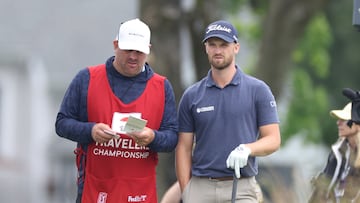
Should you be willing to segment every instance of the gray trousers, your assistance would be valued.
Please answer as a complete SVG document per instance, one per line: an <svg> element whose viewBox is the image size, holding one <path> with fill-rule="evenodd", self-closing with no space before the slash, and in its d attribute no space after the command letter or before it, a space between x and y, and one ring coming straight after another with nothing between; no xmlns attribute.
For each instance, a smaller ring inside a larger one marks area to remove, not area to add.
<svg viewBox="0 0 360 203"><path fill-rule="evenodd" d="M232 190L233 186L233 180L229 180L221 181L207 178L199 177L192 177L189 182L186 186L184 190L182 195L182 199L184 203L231 203ZM236 196L236 202L247 203L257 203L262 202L262 198L263 200L261 189L256 181L255 177L247 177L238 179Z"/></svg>

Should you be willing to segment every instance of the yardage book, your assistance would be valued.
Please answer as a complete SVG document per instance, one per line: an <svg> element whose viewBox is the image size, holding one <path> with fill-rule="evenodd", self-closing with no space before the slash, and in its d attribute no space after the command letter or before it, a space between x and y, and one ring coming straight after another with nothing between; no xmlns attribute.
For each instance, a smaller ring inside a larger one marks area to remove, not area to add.
<svg viewBox="0 0 360 203"><path fill-rule="evenodd" d="M130 115L125 125L124 130L126 133L140 131L146 126L147 120L146 120L132 116L133 115Z"/></svg>

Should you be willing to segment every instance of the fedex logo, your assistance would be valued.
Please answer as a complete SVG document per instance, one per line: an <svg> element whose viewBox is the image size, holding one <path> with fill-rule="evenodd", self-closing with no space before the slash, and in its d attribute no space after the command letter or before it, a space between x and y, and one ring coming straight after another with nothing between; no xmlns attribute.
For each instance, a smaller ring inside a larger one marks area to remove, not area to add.
<svg viewBox="0 0 360 203"><path fill-rule="evenodd" d="M134 196L128 196L128 202L145 202L147 197L147 195L138 195Z"/></svg>

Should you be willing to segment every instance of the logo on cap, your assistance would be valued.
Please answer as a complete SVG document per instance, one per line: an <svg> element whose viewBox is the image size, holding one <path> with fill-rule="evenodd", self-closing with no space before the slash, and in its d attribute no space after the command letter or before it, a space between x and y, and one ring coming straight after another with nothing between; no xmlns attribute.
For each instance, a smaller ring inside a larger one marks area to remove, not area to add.
<svg viewBox="0 0 360 203"><path fill-rule="evenodd" d="M149 27L144 23L138 19L136 18L137 19L130 20L123 23L121 25L119 29L118 38L118 47L123 50L134 50L142 52L146 54L149 54L150 50L150 37L151 35Z"/></svg>
<svg viewBox="0 0 360 203"><path fill-rule="evenodd" d="M232 29L225 26L214 24L216 25L209 25L207 29L206 34L212 31L217 31L215 30L220 31L224 31L230 33L231 33L232 30L230 30Z"/></svg>
<svg viewBox="0 0 360 203"><path fill-rule="evenodd" d="M204 42L208 39L212 37L215 37L220 38L230 43L231 42L237 42L238 40L237 36L237 32L233 25L226 21L217 21L212 23L207 27L203 41Z"/></svg>

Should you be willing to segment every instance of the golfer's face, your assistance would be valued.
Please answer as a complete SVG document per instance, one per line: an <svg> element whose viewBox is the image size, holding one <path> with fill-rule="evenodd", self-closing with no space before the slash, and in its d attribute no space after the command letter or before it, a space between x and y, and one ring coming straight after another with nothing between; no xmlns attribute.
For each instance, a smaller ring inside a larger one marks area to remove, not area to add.
<svg viewBox="0 0 360 203"><path fill-rule="evenodd" d="M205 44L206 52L207 52L209 61L213 68L221 70L226 68L230 66L234 60L236 54L238 53L239 49L239 44L235 43L229 43L219 38L213 37L215 38L209 38Z"/></svg>

